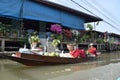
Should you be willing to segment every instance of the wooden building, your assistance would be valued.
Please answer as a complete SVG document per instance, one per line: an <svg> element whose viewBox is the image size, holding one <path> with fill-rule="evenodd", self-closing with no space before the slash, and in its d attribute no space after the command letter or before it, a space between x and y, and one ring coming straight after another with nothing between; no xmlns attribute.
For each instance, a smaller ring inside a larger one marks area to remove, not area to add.
<svg viewBox="0 0 120 80"><path fill-rule="evenodd" d="M102 19L98 17L93 16L82 12L80 11L75 10L61 5L48 1L44 0L6 0L4 1L0 1L0 22L2 22L2 24L5 24L5 30L3 30L2 34L0 37L1 47L1 51L13 49L18 49L19 47L23 47L24 44L26 39L26 33L28 33L34 31L38 31L39 35L41 39L46 39L46 31L47 33L50 29L50 26L53 24L60 24L63 28L68 29L84 30L84 23L94 22L98 21L102 21Z"/></svg>
<svg viewBox="0 0 120 80"><path fill-rule="evenodd" d="M82 31L84 30L80 31L81 33L81 39L84 38L80 43L79 47L83 47L83 45L86 49L90 43L94 43L94 47L95 45L98 51L116 51L120 50L120 35L113 33L104 32L96 31L92 30L94 31Z"/></svg>

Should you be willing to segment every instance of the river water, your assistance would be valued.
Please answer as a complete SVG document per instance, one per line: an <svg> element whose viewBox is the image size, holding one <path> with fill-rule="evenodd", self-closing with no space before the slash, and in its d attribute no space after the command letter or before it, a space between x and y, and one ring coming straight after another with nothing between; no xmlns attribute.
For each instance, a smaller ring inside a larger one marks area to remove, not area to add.
<svg viewBox="0 0 120 80"><path fill-rule="evenodd" d="M31 67L25 66L16 62L11 61L6 59L0 59L0 80L118 80L119 77L120 79L120 52L113 52L111 53L105 53L100 55L96 61L92 61L81 63L76 64L72 64L52 66L47 66Z"/></svg>

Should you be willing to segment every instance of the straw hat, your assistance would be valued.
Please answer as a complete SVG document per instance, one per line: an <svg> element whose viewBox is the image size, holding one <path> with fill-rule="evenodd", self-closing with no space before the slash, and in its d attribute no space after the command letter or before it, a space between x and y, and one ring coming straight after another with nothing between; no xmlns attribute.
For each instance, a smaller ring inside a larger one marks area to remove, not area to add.
<svg viewBox="0 0 120 80"><path fill-rule="evenodd" d="M91 43L88 45L92 46L95 44Z"/></svg>

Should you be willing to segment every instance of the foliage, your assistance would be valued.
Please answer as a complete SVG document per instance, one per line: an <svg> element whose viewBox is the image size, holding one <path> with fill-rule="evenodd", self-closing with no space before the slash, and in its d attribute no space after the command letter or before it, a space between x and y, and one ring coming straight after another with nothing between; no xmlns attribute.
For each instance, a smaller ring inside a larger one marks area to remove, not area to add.
<svg viewBox="0 0 120 80"><path fill-rule="evenodd" d="M104 43L104 40L100 38L99 37L96 41L96 43L100 43L98 44L103 43Z"/></svg>
<svg viewBox="0 0 120 80"><path fill-rule="evenodd" d="M60 42L60 40L56 39L55 38L52 42L53 47L56 48L57 46Z"/></svg>
<svg viewBox="0 0 120 80"><path fill-rule="evenodd" d="M5 23L4 25L1 21L0 24L0 32L3 33L5 29Z"/></svg>
<svg viewBox="0 0 120 80"><path fill-rule="evenodd" d="M87 28L89 29L90 33L90 38L93 39L94 37L94 33L92 32L93 28L94 27L90 24L87 24Z"/></svg>
<svg viewBox="0 0 120 80"><path fill-rule="evenodd" d="M53 24L53 26L52 24L50 29L52 29L50 30L54 32L51 36L53 39L57 39L61 41L63 37L62 32L62 27L58 24Z"/></svg>
<svg viewBox="0 0 120 80"><path fill-rule="evenodd" d="M2 24L4 23L0 22L0 36L4 36L9 37L9 36L10 28L9 30L10 26L9 28L10 25Z"/></svg>
<svg viewBox="0 0 120 80"><path fill-rule="evenodd" d="M60 43L63 38L62 31L62 27L58 24L55 24L51 25L51 26L50 30L54 32L51 36L53 39L52 44L55 49L59 43Z"/></svg>
<svg viewBox="0 0 120 80"><path fill-rule="evenodd" d="M80 33L77 37L76 35L76 42L79 42L77 43L81 42L81 37Z"/></svg>
<svg viewBox="0 0 120 80"><path fill-rule="evenodd" d="M55 33L51 34L51 36L52 40L57 39L61 41L62 41L63 37L63 35L61 34L53 34Z"/></svg>
<svg viewBox="0 0 120 80"><path fill-rule="evenodd" d="M91 31L93 30L93 26L91 24L87 24L87 28Z"/></svg>
<svg viewBox="0 0 120 80"><path fill-rule="evenodd" d="M112 37L110 41L108 42L113 43L116 42L114 41L116 40Z"/></svg>
<svg viewBox="0 0 120 80"><path fill-rule="evenodd" d="M70 30L64 29L63 30L63 34L69 39L73 38L72 37L72 34Z"/></svg>
<svg viewBox="0 0 120 80"><path fill-rule="evenodd" d="M40 38L39 37L36 33L37 32L33 32L32 36L30 36L29 41L29 43L35 43L33 42L38 43L40 42Z"/></svg>
<svg viewBox="0 0 120 80"><path fill-rule="evenodd" d="M80 32L77 30L71 30L73 37L73 39L76 39L76 42L78 40L80 36Z"/></svg>
<svg viewBox="0 0 120 80"><path fill-rule="evenodd" d="M84 42L89 39L89 36L88 35L84 35L80 40L80 42Z"/></svg>
<svg viewBox="0 0 120 80"><path fill-rule="evenodd" d="M63 35L61 34L56 34L56 39L60 40L60 42L63 38Z"/></svg>

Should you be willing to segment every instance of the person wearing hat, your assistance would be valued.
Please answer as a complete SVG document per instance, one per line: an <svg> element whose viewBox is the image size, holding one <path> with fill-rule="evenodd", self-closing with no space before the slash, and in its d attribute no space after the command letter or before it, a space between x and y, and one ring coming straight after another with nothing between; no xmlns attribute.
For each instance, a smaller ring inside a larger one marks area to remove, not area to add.
<svg viewBox="0 0 120 80"><path fill-rule="evenodd" d="M75 49L75 44L71 43L68 43L67 46L67 50L68 48L69 52L70 53L66 54L66 57L79 58L83 58L87 57L84 49Z"/></svg>
<svg viewBox="0 0 120 80"><path fill-rule="evenodd" d="M96 57L97 55L96 48L95 48L93 43L92 43L88 46L90 46L88 50L87 51L87 55L89 56Z"/></svg>
<svg viewBox="0 0 120 80"><path fill-rule="evenodd" d="M66 53L63 54L63 51L61 55L60 53L60 57L69 57L74 58L70 53L71 52L74 50L74 45L71 43L67 44L66 46L69 51L69 53Z"/></svg>

